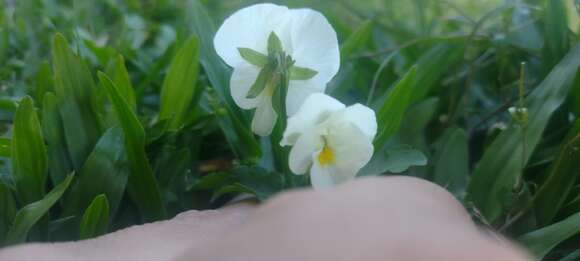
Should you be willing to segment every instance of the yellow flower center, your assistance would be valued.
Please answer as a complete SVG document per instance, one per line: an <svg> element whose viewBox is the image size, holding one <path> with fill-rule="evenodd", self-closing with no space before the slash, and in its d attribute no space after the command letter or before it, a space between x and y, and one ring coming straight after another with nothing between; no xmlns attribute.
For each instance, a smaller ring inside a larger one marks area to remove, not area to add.
<svg viewBox="0 0 580 261"><path fill-rule="evenodd" d="M334 154L332 150L327 146L325 145L320 153L319 152L318 159L319 163L321 166L325 166L330 164L334 162Z"/></svg>

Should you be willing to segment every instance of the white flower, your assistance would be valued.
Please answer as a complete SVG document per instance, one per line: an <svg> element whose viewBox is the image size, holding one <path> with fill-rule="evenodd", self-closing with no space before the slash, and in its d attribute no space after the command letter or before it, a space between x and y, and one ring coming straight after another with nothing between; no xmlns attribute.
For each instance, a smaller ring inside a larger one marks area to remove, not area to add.
<svg viewBox="0 0 580 261"><path fill-rule="evenodd" d="M292 9L272 4L257 4L239 10L226 19L215 35L214 44L218 55L230 66L234 68L230 83L231 94L236 104L244 109L256 109L252 123L252 129L257 135L265 136L270 134L275 124L278 114L273 106L273 101L277 96L277 89L284 80L280 73L286 72L289 78L288 87L285 103L287 116L294 114L303 102L311 93L324 92L327 84L338 71L340 62L339 46L336 33L322 14L310 9Z"/></svg>
<svg viewBox="0 0 580 261"><path fill-rule="evenodd" d="M281 145L292 145L289 158L289 168L296 174L303 174L310 170L311 182L314 188L323 188L333 186L354 178L359 170L371 159L373 152L373 146L372 142L377 132L377 125L374 111L367 107L360 104L356 104L348 107L331 97L320 93L316 93L309 96L294 116L290 117L282 140Z"/></svg>

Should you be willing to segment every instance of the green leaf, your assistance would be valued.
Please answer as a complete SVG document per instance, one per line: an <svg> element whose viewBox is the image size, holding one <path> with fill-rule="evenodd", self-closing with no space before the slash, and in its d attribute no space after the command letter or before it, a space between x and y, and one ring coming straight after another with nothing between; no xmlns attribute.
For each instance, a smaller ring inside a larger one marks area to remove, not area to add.
<svg viewBox="0 0 580 261"><path fill-rule="evenodd" d="M0 157L10 157L11 149L11 145L12 141L10 139L6 138L0 138Z"/></svg>
<svg viewBox="0 0 580 261"><path fill-rule="evenodd" d="M49 171L51 179L54 185L62 182L68 173L73 172L73 167L72 162L69 156L63 127L61 117L59 113L56 97L53 93L47 93L44 97L42 115L42 123L43 133L47 144L48 160Z"/></svg>
<svg viewBox="0 0 580 261"><path fill-rule="evenodd" d="M454 127L447 130L441 141L440 147L437 151L434 169L433 181L449 190L455 195L462 197L466 191L467 181L469 174L469 162L468 139L467 134L461 128Z"/></svg>
<svg viewBox="0 0 580 261"><path fill-rule="evenodd" d="M125 61L122 55L117 55L116 59L113 59L107 71L108 75L112 75L112 80L119 89L120 94L129 104L131 108L135 111L136 109L136 95L130 80L130 77L125 65Z"/></svg>
<svg viewBox="0 0 580 261"><path fill-rule="evenodd" d="M43 216L47 214L49 210L61 197L66 190L73 179L74 175L69 175L65 180L54 188L40 200L29 204L24 207L17 212L12 225L6 236L6 243L12 244L21 243L25 241L30 230Z"/></svg>
<svg viewBox="0 0 580 261"><path fill-rule="evenodd" d="M81 59L72 52L65 39L61 34L56 34L53 41L52 56L56 97L57 97L57 106L61 115L64 132L69 155L76 170L80 168L91 151L101 134L98 118L95 107L96 96L95 85L93 81L91 73Z"/></svg>
<svg viewBox="0 0 580 261"><path fill-rule="evenodd" d="M372 176L381 175L387 173L401 173L414 166L425 166L428 161L424 154L420 151L412 148L398 147L400 148L392 148L382 152L376 152L371 160L364 168L359 171L358 176Z"/></svg>
<svg viewBox="0 0 580 261"><path fill-rule="evenodd" d="M10 188L6 185L0 182L0 246L2 246L6 235L10 226L13 222L14 218L16 214L16 203L13 196Z"/></svg>
<svg viewBox="0 0 580 261"><path fill-rule="evenodd" d="M273 77L273 73L272 69L268 66L261 69L256 79L256 80L251 87L246 96L246 98L250 99L255 98L261 94L264 90L272 77Z"/></svg>
<svg viewBox="0 0 580 261"><path fill-rule="evenodd" d="M157 165L155 169L158 174L159 186L163 189L168 189L173 181L183 176L190 167L191 161L191 153L189 149L185 148L177 150L171 146L167 146L167 151L163 151L163 164Z"/></svg>
<svg viewBox="0 0 580 261"><path fill-rule="evenodd" d="M341 56L341 60L344 60L350 56L355 52L363 48L369 41L372 35L373 23L371 20L367 20L357 27L354 31L346 40L341 46L340 49Z"/></svg>
<svg viewBox="0 0 580 261"><path fill-rule="evenodd" d="M397 134L398 144L408 144L421 150L422 151L428 151L429 149L427 143L426 134L430 131L427 127L429 123L437 112L440 103L439 98L431 97L411 106L405 116Z"/></svg>
<svg viewBox="0 0 580 261"><path fill-rule="evenodd" d="M79 172L77 182L71 187L70 191L67 195L64 208L64 216L75 216L79 217L95 197L101 194L106 196L110 205L110 213L115 214L125 191L128 178L130 174L129 165L125 151L123 132L119 127L113 127L104 133L92 152Z"/></svg>
<svg viewBox="0 0 580 261"><path fill-rule="evenodd" d="M159 188L145 152L145 133L141 124L127 102L122 98L113 82L103 73L99 71L98 76L114 107L118 118L124 133L125 147L131 173L129 177L129 193L135 203L139 208L143 218L146 221L153 221L165 218L166 214Z"/></svg>
<svg viewBox="0 0 580 261"><path fill-rule="evenodd" d="M569 254L565 257L559 260L562 261L576 261L580 259L580 249L577 250Z"/></svg>
<svg viewBox="0 0 580 261"><path fill-rule="evenodd" d="M45 188L47 173L47 154L42 133L40 124L31 98L27 96L21 101L14 118L14 127L11 147L12 163L12 172L19 200L25 204L27 204L41 199L45 192Z"/></svg>
<svg viewBox="0 0 580 261"><path fill-rule="evenodd" d="M161 92L160 110L159 115L160 120L169 120L168 124L168 128L172 130L176 130L184 124L184 117L190 107L197 84L196 85L199 68L199 40L195 37L190 37L177 52L172 61L168 72L165 78Z"/></svg>
<svg viewBox="0 0 580 261"><path fill-rule="evenodd" d="M268 59L267 55L265 55L252 49L248 48L238 47L238 51L239 51L241 57L249 63L259 67L264 67L268 63Z"/></svg>
<svg viewBox="0 0 580 261"><path fill-rule="evenodd" d="M427 163L427 159L424 154L420 151L414 149L404 148L397 148L393 149L386 150L386 159L384 163L384 172L397 173L401 173L413 166L425 166Z"/></svg>
<svg viewBox="0 0 580 261"><path fill-rule="evenodd" d="M35 101L41 105L39 107L43 108L43 104L44 96L47 92L52 91L53 87L53 83L52 76L50 69L50 64L45 60L41 65L36 75L35 80L34 91L33 89L32 95Z"/></svg>
<svg viewBox="0 0 580 261"><path fill-rule="evenodd" d="M580 162L580 151L577 150L580 145L580 120L577 120L574 126L570 131L564 141L556 159L551 166L547 180L541 185L533 199L536 218L540 226L544 226L551 223L569 195L575 182L580 174L580 170L577 163Z"/></svg>
<svg viewBox="0 0 580 261"><path fill-rule="evenodd" d="M415 84L413 91L411 102L416 102L421 100L429 94L435 86L439 86L438 83L443 76L447 73L451 67L459 62L463 58L464 48L458 45L438 44L423 54L416 63L417 69Z"/></svg>
<svg viewBox="0 0 580 261"><path fill-rule="evenodd" d="M217 54L214 48L213 43L214 36L216 29L214 22L203 5L197 0L187 1L186 18L183 24L199 37L201 45L200 54L200 61L209 80L214 90L216 91L220 101L212 101L212 106L217 113L218 117L218 123L224 134L226 139L232 148L236 156L246 160L252 161L261 157L260 145L249 128L249 121L244 116L234 103L229 90L229 81L231 74L229 69ZM224 113L220 112L225 109ZM210 95L213 99L214 95Z"/></svg>
<svg viewBox="0 0 580 261"><path fill-rule="evenodd" d="M512 197L512 190L517 179L521 174L523 146L522 141L522 128L514 125L502 132L486 150L481 160L477 163L468 188L468 200L472 201L482 214L491 222L500 216L507 203L504 199ZM580 65L580 45L576 45L544 80L527 98L529 117L529 122L525 131L526 150L524 156L527 162L539 141L553 112L561 105L569 92L572 83Z"/></svg>
<svg viewBox="0 0 580 261"><path fill-rule="evenodd" d="M290 79L293 80L307 80L312 78L318 74L318 72L314 70L307 68L295 66L290 67Z"/></svg>
<svg viewBox="0 0 580 261"><path fill-rule="evenodd" d="M18 106L16 102L10 98L0 98L0 111L5 110L3 111L11 112L15 112Z"/></svg>
<svg viewBox="0 0 580 261"><path fill-rule="evenodd" d="M571 110L577 118L580 118L580 73L578 73L574 82L573 85L570 97L571 101Z"/></svg>
<svg viewBox="0 0 580 261"><path fill-rule="evenodd" d="M5 64L8 56L9 46L10 48L9 39L9 31L5 28L0 28L0 62L1 64ZM3 5L2 7L0 3L0 8L2 8L2 10L4 10L4 6Z"/></svg>
<svg viewBox="0 0 580 261"><path fill-rule="evenodd" d="M540 260L561 242L573 236L580 234L580 213L577 213L561 221L540 229L533 231L522 236L517 240L525 246L530 250L533 255Z"/></svg>
<svg viewBox="0 0 580 261"><path fill-rule="evenodd" d="M568 22L565 0L545 0L544 16L545 26L544 30L545 34L545 42L544 49L546 68L551 68L563 58L569 50L570 47L568 33L569 33Z"/></svg>
<svg viewBox="0 0 580 261"><path fill-rule="evenodd" d="M214 199L222 195L232 193L246 193L254 195L259 201L264 201L283 190L284 186L283 176L279 173L273 173L257 167L243 167L239 167L232 170L236 181L232 184L221 188L214 194Z"/></svg>
<svg viewBox="0 0 580 261"><path fill-rule="evenodd" d="M99 194L101 195L96 196L89 206L87 208L83 215L80 223L79 236L80 239L86 239L96 237L102 235L106 233L108 229L109 219L109 204L107 198L104 194Z"/></svg>
<svg viewBox="0 0 580 261"><path fill-rule="evenodd" d="M278 36L272 31L269 35L268 39L268 43L267 47L268 51L269 54L276 53L284 51L283 50L282 44Z"/></svg>
<svg viewBox="0 0 580 261"><path fill-rule="evenodd" d="M375 148L381 149L391 136L396 133L400 126L406 111L410 104L415 84L416 76L416 67L412 67L402 78L397 84L393 86L391 91L388 95L387 100L382 105L377 114L378 134L375 140Z"/></svg>

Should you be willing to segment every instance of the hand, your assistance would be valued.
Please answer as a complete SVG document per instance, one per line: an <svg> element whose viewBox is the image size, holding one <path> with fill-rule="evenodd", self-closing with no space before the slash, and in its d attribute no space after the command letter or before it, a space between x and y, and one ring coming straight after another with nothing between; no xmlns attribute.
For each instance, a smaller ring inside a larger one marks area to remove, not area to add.
<svg viewBox="0 0 580 261"><path fill-rule="evenodd" d="M516 247L504 240L475 226L461 204L442 188L422 180L405 177L387 177L383 178L364 178L333 189L324 191L302 190L286 192L259 206L249 203L243 203L218 210L185 212L171 220L128 228L96 239L67 243L45 244L30 244L0 251L0 260L218 260L447 260L495 260L518 261L531 260Z"/></svg>

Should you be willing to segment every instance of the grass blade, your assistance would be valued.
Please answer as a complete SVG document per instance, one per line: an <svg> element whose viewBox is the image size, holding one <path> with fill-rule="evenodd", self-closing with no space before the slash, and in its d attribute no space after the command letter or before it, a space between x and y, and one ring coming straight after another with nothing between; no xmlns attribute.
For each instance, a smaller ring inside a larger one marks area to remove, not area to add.
<svg viewBox="0 0 580 261"><path fill-rule="evenodd" d="M18 197L22 203L27 204L41 199L45 192L45 188L47 172L47 153L43 138L40 124L31 97L25 97L20 103L14 118L14 127L11 147L12 163L12 172Z"/></svg>
<svg viewBox="0 0 580 261"><path fill-rule="evenodd" d="M172 61L167 75L165 78L161 92L159 119L168 121L167 126L170 130L175 130L184 124L184 117L190 107L197 85L196 83L199 70L199 40L195 37L190 37L177 52Z"/></svg>
<svg viewBox="0 0 580 261"><path fill-rule="evenodd" d="M65 202L64 216L75 216L79 217L95 197L101 194L106 196L110 205L110 213L115 214L125 191L128 178L130 173L128 167L128 163L124 145L123 131L119 127L114 127L106 131L101 138L79 172L77 181L71 188Z"/></svg>
<svg viewBox="0 0 580 261"><path fill-rule="evenodd" d="M568 33L569 32L568 25L567 12L564 0L547 0L545 2L546 6L544 10L545 32L545 41L544 52L546 64L545 63L546 68L551 68L561 60L569 50L570 47Z"/></svg>
<svg viewBox="0 0 580 261"><path fill-rule="evenodd" d="M354 31L346 40L340 47L341 59L342 60L351 56L355 52L363 48L365 44L367 44L372 35L373 21L367 20L357 27Z"/></svg>
<svg viewBox="0 0 580 261"><path fill-rule="evenodd" d="M53 41L52 57L53 63L53 69L55 76L55 89L58 106L61 116L69 154L75 169L79 169L97 141L100 136L100 125L96 111L94 108L96 97L95 86L90 72L87 67L78 56L73 53L62 35L56 34Z"/></svg>
<svg viewBox="0 0 580 261"><path fill-rule="evenodd" d="M62 182L68 173L71 173L73 169L73 165L69 156L61 117L59 113L56 97L53 93L47 93L44 97L42 115L42 127L47 145L49 171L51 179L54 185Z"/></svg>
<svg viewBox="0 0 580 261"><path fill-rule="evenodd" d="M44 215L48 213L49 209L59 200L70 184L74 176L75 175L69 175L63 182L58 185L43 198L40 200L27 205L17 212L12 225L6 236L6 242L9 244L14 244L24 242L30 230Z"/></svg>
<svg viewBox="0 0 580 261"><path fill-rule="evenodd" d="M99 71L98 76L100 81L114 107L123 131L125 140L125 148L131 172L129 179L129 193L135 203L139 208L144 221L153 221L163 219L166 215L159 188L145 152L145 147L146 139L144 129L136 116L128 104L119 93L113 82L104 74Z"/></svg>
<svg viewBox="0 0 580 261"><path fill-rule="evenodd" d="M469 167L468 138L466 132L459 128L455 127L450 129L444 134L438 151L435 157L435 161L433 181L449 190L455 195L461 198L463 197L466 189L469 172Z"/></svg>
<svg viewBox="0 0 580 261"><path fill-rule="evenodd" d="M580 168L578 168L578 162L580 162L580 151L577 150L580 145L580 120L577 120L564 142L556 159L552 165L547 179L538 190L534 198L534 208L537 220L540 226L548 225L554 218L566 200L580 173Z"/></svg>
<svg viewBox="0 0 580 261"><path fill-rule="evenodd" d="M580 233L580 213L577 213L559 222L524 235L517 240L528 248L536 258L541 259L560 243L569 238Z"/></svg>
<svg viewBox="0 0 580 261"><path fill-rule="evenodd" d="M393 88L391 92L388 95L387 99L380 108L377 115L378 129L378 134L375 140L375 148L380 149L388 140L397 131L401 124L406 111L410 104L414 89L416 78L416 67L412 67Z"/></svg>
<svg viewBox="0 0 580 261"><path fill-rule="evenodd" d="M121 96L127 101L131 108L135 111L136 109L136 97L135 92L131 83L129 75L125 65L125 61L122 55L118 55L115 59L112 60L112 64L109 66L107 71L109 75L112 75L112 80L119 89Z"/></svg>
<svg viewBox="0 0 580 261"><path fill-rule="evenodd" d="M9 228L13 221L16 214L16 203L11 190L8 186L0 182L0 246L2 246Z"/></svg>
<svg viewBox="0 0 580 261"><path fill-rule="evenodd" d="M109 219L109 206L107 198L104 194L99 194L101 195L96 196L89 206L87 208L81 220L79 234L79 239L86 239L102 235L106 233L108 229Z"/></svg>

